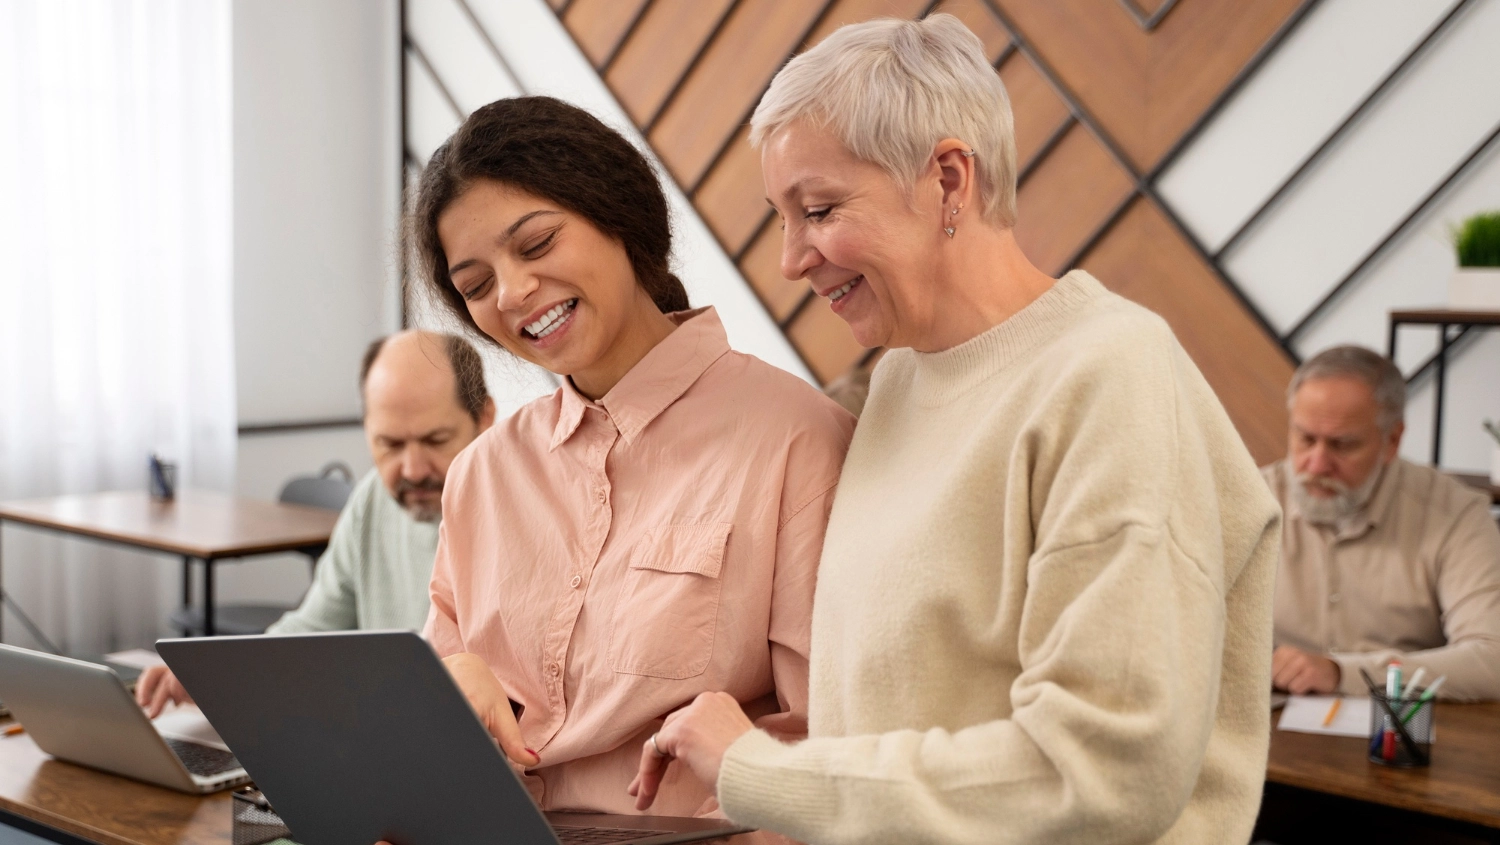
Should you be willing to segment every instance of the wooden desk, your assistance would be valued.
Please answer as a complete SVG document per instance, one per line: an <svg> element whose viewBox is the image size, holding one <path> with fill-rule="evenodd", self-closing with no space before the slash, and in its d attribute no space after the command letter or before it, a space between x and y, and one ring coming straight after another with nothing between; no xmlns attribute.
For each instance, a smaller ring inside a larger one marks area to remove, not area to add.
<svg viewBox="0 0 1500 845"><path fill-rule="evenodd" d="M105 845L228 845L231 841L231 799L227 791L200 798L54 760L36 747L29 735L0 737L0 809L35 822Z"/></svg>
<svg viewBox="0 0 1500 845"><path fill-rule="evenodd" d="M338 515L337 511L234 497L206 491L182 490L172 502L153 501L145 491L126 491L0 502L0 529L7 521L49 531L73 535L131 547L181 556L183 563L183 605L191 606L191 563L196 560L204 564L202 595L205 634L213 635L213 565L218 560L326 546Z"/></svg>
<svg viewBox="0 0 1500 845"><path fill-rule="evenodd" d="M1438 704L1436 712L1436 740L1432 753L1432 764L1429 768L1397 769L1369 763L1366 758L1367 742L1361 738L1338 737L1273 730L1266 780L1272 783L1492 829L1494 838L1500 839L1500 704L1485 704Z"/></svg>
<svg viewBox="0 0 1500 845"><path fill-rule="evenodd" d="M0 810L103 845L230 845L232 800L227 791L204 797L192 796L54 760L37 748L28 734L0 738ZM736 836L714 842L743 845L747 838ZM0 725L10 725L12 720L2 719Z"/></svg>

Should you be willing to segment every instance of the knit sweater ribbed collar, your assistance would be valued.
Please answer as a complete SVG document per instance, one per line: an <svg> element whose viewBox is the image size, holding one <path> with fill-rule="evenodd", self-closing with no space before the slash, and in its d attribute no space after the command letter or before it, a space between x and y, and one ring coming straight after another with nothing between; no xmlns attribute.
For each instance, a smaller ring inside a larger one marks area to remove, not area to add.
<svg viewBox="0 0 1500 845"><path fill-rule="evenodd" d="M948 403L965 394L979 383L1000 372L1064 330L1085 306L1107 295L1107 290L1094 277L1082 270L1072 270L1026 307L1000 324L954 347L937 352L925 353L907 349L893 350L891 354L911 359L913 399L924 406L931 407Z"/></svg>

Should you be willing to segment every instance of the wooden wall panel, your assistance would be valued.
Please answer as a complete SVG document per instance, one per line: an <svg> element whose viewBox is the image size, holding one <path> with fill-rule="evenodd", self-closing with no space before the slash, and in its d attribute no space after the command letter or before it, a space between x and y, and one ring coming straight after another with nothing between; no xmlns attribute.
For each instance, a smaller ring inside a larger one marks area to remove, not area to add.
<svg viewBox="0 0 1500 845"><path fill-rule="evenodd" d="M1217 281L1214 269L1187 243L1183 236L1150 200L1137 199L1103 241L1079 263L1108 287L1162 315L1215 390L1256 461L1264 465L1285 454L1287 431L1285 392L1294 367L1278 347L1265 342L1262 330L1240 305L1231 291Z"/></svg>
<svg viewBox="0 0 1500 845"><path fill-rule="evenodd" d="M985 48L991 64L997 64L1003 53L1012 43L1009 36L989 9L982 0L943 0L934 9L934 13L943 13L950 14L957 18L979 37Z"/></svg>
<svg viewBox="0 0 1500 845"><path fill-rule="evenodd" d="M779 323L784 324L809 292L808 284L799 280L786 280L779 271L783 237L778 219L773 217L765 222L752 245L746 252L740 263L741 269L773 318Z"/></svg>
<svg viewBox="0 0 1500 845"><path fill-rule="evenodd" d="M707 175L694 194L696 206L729 254L738 255L770 210L766 201L759 152L753 149L748 142L748 125L740 129L718 165Z"/></svg>
<svg viewBox="0 0 1500 845"><path fill-rule="evenodd" d="M721 146L734 132L774 74L800 43L822 9L824 2L780 2L776 0L742 0L726 21L691 74L647 135L652 145L681 185L696 186Z"/></svg>
<svg viewBox="0 0 1500 845"><path fill-rule="evenodd" d="M564 13L564 22L587 57L599 69L613 53L648 0L573 0Z"/></svg>
<svg viewBox="0 0 1500 845"><path fill-rule="evenodd" d="M1217 101L1234 78L1312 0L1181 0L1165 8L1162 0L1136 0L1135 7L1147 17L1161 6L1166 12L1155 24L1110 0L667 0L552 0L563 5L562 18L762 301L817 377L826 382L872 357L855 344L845 324L821 301L810 301L806 283L780 277L781 232L764 201L759 154L748 147L745 122L773 75L787 59L843 24L884 15L911 17L929 10L953 13L977 34L1009 90L1015 115L1021 180L1017 237L1032 261L1059 276L1077 256L1109 286L1164 315L1220 395L1258 460L1276 457L1283 448L1285 416L1281 393L1293 365L1289 356L1224 274L1159 205L1150 181L1166 156Z"/></svg>
<svg viewBox="0 0 1500 845"><path fill-rule="evenodd" d="M641 18L629 41L622 47L605 75L606 81L637 125L646 125L656 114L703 44L729 11L731 0L654 0Z"/></svg>
<svg viewBox="0 0 1500 845"><path fill-rule="evenodd" d="M1100 122L1138 169L1150 171L1299 4L1300 0L1185 0L1178 2L1155 30L1145 31L1125 9L1105 10L1100 0L992 0L1021 31L1077 98Z"/></svg>
<svg viewBox="0 0 1500 845"><path fill-rule="evenodd" d="M1025 170L1043 145L1071 114L1068 106L1046 79L1024 55L1014 52L998 68L1011 102L1016 136L1018 168Z"/></svg>
<svg viewBox="0 0 1500 845"><path fill-rule="evenodd" d="M1083 126L1075 124L1036 169L1018 193L1018 219L1015 236L1028 257L1043 271L1056 276L1066 272L1068 259L1079 251L1086 241L1131 194L1134 183L1109 155L1094 136Z"/></svg>

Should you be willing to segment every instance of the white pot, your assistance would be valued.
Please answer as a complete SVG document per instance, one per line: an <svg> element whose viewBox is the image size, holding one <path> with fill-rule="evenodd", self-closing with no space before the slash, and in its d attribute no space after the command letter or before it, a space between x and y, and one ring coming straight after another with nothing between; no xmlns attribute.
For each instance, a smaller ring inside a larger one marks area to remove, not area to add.
<svg viewBox="0 0 1500 845"><path fill-rule="evenodd" d="M1500 445L1493 447L1490 472L1490 480L1493 485L1500 486Z"/></svg>
<svg viewBox="0 0 1500 845"><path fill-rule="evenodd" d="M1449 307L1457 310L1500 311L1500 268L1458 268L1449 280Z"/></svg>

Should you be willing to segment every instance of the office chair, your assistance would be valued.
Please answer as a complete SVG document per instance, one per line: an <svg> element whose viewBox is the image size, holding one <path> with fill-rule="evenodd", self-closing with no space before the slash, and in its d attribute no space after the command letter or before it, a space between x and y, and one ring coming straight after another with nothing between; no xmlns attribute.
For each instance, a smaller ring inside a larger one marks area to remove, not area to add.
<svg viewBox="0 0 1500 845"><path fill-rule="evenodd" d="M354 475L346 464L336 461L324 466L317 475L295 476L283 487L278 497L278 502L341 511L353 491ZM261 634L285 613L296 606L260 604L215 604L215 634L220 635ZM198 635L204 631L201 608L179 608L171 614L171 623L186 635ZM314 569L318 559L326 549L326 543L300 548L296 551L308 556L310 572Z"/></svg>

